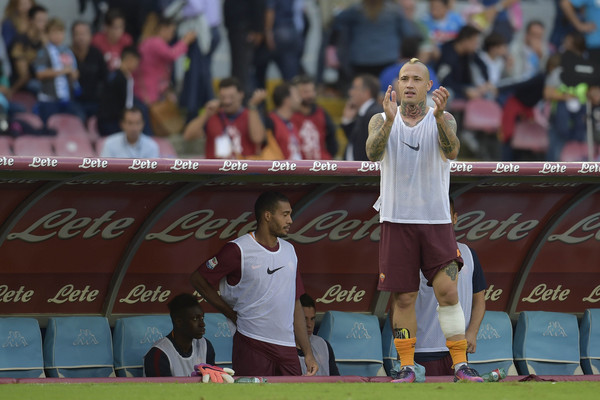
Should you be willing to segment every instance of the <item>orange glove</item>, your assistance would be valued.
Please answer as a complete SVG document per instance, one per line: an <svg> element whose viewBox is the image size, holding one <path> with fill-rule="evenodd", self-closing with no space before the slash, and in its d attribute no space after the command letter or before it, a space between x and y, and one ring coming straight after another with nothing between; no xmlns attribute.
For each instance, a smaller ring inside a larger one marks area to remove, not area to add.
<svg viewBox="0 0 600 400"><path fill-rule="evenodd" d="M213 382L214 383L233 383L234 381L231 375L234 375L234 371L229 368L223 368L207 364L199 364L194 366L195 375L201 375L203 383Z"/></svg>

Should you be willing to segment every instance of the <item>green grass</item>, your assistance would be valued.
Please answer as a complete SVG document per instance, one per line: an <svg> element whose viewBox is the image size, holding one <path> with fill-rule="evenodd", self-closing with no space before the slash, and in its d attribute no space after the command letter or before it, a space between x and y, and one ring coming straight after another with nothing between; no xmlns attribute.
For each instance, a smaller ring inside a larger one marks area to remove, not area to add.
<svg viewBox="0 0 600 400"><path fill-rule="evenodd" d="M444 383L404 384L378 383L314 383L244 384L222 385L213 384L143 383L81 384L12 384L0 385L0 400L26 400L30 399L49 400L110 400L114 399L133 400L173 399L200 400L227 400L232 399L267 400L271 399L300 400L375 399L438 400L508 400L525 399L530 400L597 399L600 391L600 382L503 382L482 384L466 383L462 384Z"/></svg>

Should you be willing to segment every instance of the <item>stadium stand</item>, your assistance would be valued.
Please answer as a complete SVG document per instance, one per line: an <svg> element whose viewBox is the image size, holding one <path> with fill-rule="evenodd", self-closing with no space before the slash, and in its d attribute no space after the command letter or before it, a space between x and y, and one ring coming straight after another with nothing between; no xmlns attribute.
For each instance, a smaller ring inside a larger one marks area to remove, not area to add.
<svg viewBox="0 0 600 400"><path fill-rule="evenodd" d="M324 316L317 334L330 343L335 354L340 375L376 376L385 374L383 367L381 333L378 318L373 315L365 315L356 313L333 311L327 311Z"/></svg>
<svg viewBox="0 0 600 400"><path fill-rule="evenodd" d="M31 112L19 112L14 115L14 119L18 121L22 121L30 125L31 128L38 130L42 130L44 127L44 123L38 115Z"/></svg>
<svg viewBox="0 0 600 400"><path fill-rule="evenodd" d="M108 320L103 317L75 317L53 317L49 318L43 345L44 363L47 376L52 377L81 378L114 377L112 337Z"/></svg>
<svg viewBox="0 0 600 400"><path fill-rule="evenodd" d="M472 99L467 102L465 106L464 115L463 128L472 131L481 131L490 134L495 134L498 130L501 124L502 109L495 101L483 99Z"/></svg>
<svg viewBox="0 0 600 400"><path fill-rule="evenodd" d="M116 320L113 336L114 350L114 363L116 375L120 377L139 377L143 376L143 357L155 342L168 335L172 328L172 323L169 315L148 315L122 318Z"/></svg>
<svg viewBox="0 0 600 400"><path fill-rule="evenodd" d="M221 367L232 368L232 355L233 333L227 319L223 314L217 313L206 313L204 317L205 325L205 333L204 337L212 343L215 351L215 364Z"/></svg>
<svg viewBox="0 0 600 400"><path fill-rule="evenodd" d="M52 129L56 131L58 136L70 136L68 137L78 136L83 137L89 140L87 129L78 117L68 114L58 113L49 117L47 124L48 128Z"/></svg>
<svg viewBox="0 0 600 400"><path fill-rule="evenodd" d="M507 313L498 311L486 311L477 336L477 343L476 352L468 355L468 361L470 366L474 368L482 374L497 368L502 368L506 371L507 375L517 375L517 371L513 362L513 330L511 321Z"/></svg>
<svg viewBox="0 0 600 400"><path fill-rule="evenodd" d="M87 131L91 141L96 142L100 137L100 136L97 125L97 116L93 116L88 119L86 126L87 124Z"/></svg>
<svg viewBox="0 0 600 400"><path fill-rule="evenodd" d="M24 135L16 138L13 143L13 148L15 156L54 156L54 151L52 145L53 139L52 137L28 135Z"/></svg>
<svg viewBox="0 0 600 400"><path fill-rule="evenodd" d="M594 374L600 374L600 309L586 309L581 321L580 332L580 349L581 363L584 373L589 375Z"/></svg>
<svg viewBox="0 0 600 400"><path fill-rule="evenodd" d="M13 139L11 137L5 136L0 136L0 155L4 155L4 156L13 154L12 147L13 143Z"/></svg>
<svg viewBox="0 0 600 400"><path fill-rule="evenodd" d="M96 154L87 136L76 136L58 135L53 141L54 150L56 156L77 157L92 157Z"/></svg>
<svg viewBox="0 0 600 400"><path fill-rule="evenodd" d="M564 145L560 154L560 162L575 162L586 161L588 158L588 146L586 142L570 141Z"/></svg>
<svg viewBox="0 0 600 400"><path fill-rule="evenodd" d="M513 356L518 370L521 375L534 374L539 375L582 375L582 370L580 365L579 330L576 316L572 314L538 311L522 311L519 316L516 326L513 347Z"/></svg>
<svg viewBox="0 0 600 400"><path fill-rule="evenodd" d="M153 136L154 141L159 145L159 153L161 158L177 158L177 153L169 139L165 137L161 137Z"/></svg>
<svg viewBox="0 0 600 400"><path fill-rule="evenodd" d="M519 150L528 150L537 153L546 153L548 148L549 142L547 131L545 128L536 121L529 120L516 123L514 134L512 140L512 148Z"/></svg>
<svg viewBox="0 0 600 400"><path fill-rule="evenodd" d="M0 377L5 378L41 378L45 377L42 350L42 338L40 328L37 320L33 318L9 317L7 318L0 318Z"/></svg>

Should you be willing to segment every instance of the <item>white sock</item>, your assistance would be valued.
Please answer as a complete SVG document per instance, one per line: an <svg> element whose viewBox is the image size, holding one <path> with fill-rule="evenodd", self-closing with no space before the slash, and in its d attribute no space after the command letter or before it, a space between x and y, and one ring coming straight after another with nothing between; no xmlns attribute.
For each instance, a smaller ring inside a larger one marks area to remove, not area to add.
<svg viewBox="0 0 600 400"><path fill-rule="evenodd" d="M467 365L467 363L461 362L463 363L459 363L454 366L455 372L457 372L463 365Z"/></svg>

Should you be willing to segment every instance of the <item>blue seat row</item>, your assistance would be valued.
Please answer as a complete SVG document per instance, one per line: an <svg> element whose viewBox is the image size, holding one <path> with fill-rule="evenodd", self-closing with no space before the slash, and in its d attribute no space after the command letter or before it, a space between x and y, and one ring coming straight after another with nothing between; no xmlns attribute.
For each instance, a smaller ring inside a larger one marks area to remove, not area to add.
<svg viewBox="0 0 600 400"><path fill-rule="evenodd" d="M55 317L49 319L43 343L38 321L32 318L0 318L0 377L22 378L51 377L79 377L142 376L143 357L154 342L168 334L172 328L169 315L152 315L117 319L112 335L107 319L102 317ZM531 311L521 312L515 328L514 337L512 323L505 312L486 311L478 335L477 352L469 355L469 363L480 372L484 373L496 368L504 368L509 375L571 375L600 373L600 309L587 309L584 314L579 327L575 315L562 313ZM336 356L336 362L342 375L376 376L388 374L397 356L388 319L381 331L376 316L356 313L329 311L323 317L318 334L330 343ZM217 365L231 367L232 332L223 314L205 314L206 330L205 336L215 347Z"/></svg>
<svg viewBox="0 0 600 400"><path fill-rule="evenodd" d="M134 377L143 375L143 357L153 344L171 331L172 325L169 315L151 315L117 319L112 335L108 320L103 317L54 317L49 319L42 347L42 336L38 321L33 318L0 318L0 377L20 378L61 377L75 378L80 377L101 377L122 376ZM231 366L232 335L224 316L220 314L205 314L206 330L205 336L215 346L216 364L223 366Z"/></svg>

